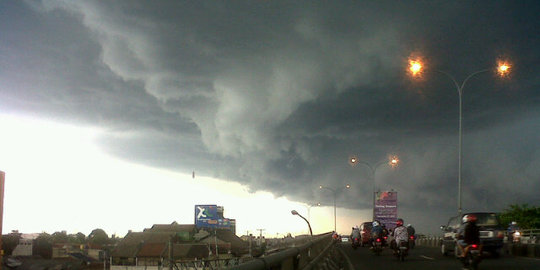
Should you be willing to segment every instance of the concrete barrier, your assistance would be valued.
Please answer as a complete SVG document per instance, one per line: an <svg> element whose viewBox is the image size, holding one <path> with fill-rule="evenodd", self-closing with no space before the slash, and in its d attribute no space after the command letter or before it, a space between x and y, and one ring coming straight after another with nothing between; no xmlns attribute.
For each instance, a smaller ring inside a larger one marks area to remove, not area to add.
<svg viewBox="0 0 540 270"><path fill-rule="evenodd" d="M502 248L509 254L516 256L536 257L540 257L540 244L530 243L514 243L516 244L509 243L505 243L505 246ZM442 237L429 236L428 237L424 237L416 239L416 245L420 246L433 247L440 247L441 245Z"/></svg>

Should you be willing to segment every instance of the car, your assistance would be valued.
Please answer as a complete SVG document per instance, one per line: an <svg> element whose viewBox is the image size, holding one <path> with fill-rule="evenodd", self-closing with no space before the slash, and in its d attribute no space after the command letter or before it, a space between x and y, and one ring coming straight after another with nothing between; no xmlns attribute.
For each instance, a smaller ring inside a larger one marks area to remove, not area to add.
<svg viewBox="0 0 540 270"><path fill-rule="evenodd" d="M371 241L371 236L372 222L365 222L361 224L359 228L361 233L361 246L369 245Z"/></svg>
<svg viewBox="0 0 540 270"><path fill-rule="evenodd" d="M442 254L446 256L451 252L455 252L458 231L462 223L463 216L472 214L477 217L477 224L480 228L480 240L483 247L483 251L491 253L493 256L498 257L503 246L503 241L505 234L505 230L500 222L496 213L490 212L473 212L471 213L467 213L449 218L447 225L440 226L444 234L440 246Z"/></svg>

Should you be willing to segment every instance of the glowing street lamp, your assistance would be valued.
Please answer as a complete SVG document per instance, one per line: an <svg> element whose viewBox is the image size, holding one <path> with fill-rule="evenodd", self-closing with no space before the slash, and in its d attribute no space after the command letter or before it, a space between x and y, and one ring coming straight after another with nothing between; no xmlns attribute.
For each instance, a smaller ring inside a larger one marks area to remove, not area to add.
<svg viewBox="0 0 540 270"><path fill-rule="evenodd" d="M461 180L462 172L462 113L463 101L462 103L463 90L468 80L478 74L488 72L492 69L483 69L474 72L469 75L459 84L457 80L452 75L447 72L439 70L433 70L436 72L443 74L449 78L450 78L457 90L459 99L459 124L458 155L458 214L462 214L462 178ZM422 63L418 60L409 60L409 69L413 77L417 77L421 74L423 67ZM502 77L506 76L510 73L511 66L508 62L499 60L496 70L499 76Z"/></svg>
<svg viewBox="0 0 540 270"><path fill-rule="evenodd" d="M336 227L337 229L336 223L337 225L336 210L336 202L337 192L344 189L348 189L351 187L348 183L345 187L338 190L328 187L320 185L319 188L320 189L326 189L332 191L333 195L334 213L334 232L336 232L337 234Z"/></svg>
<svg viewBox="0 0 540 270"><path fill-rule="evenodd" d="M364 161L360 161L357 157L353 156L349 158L349 162L353 167L357 164L361 164L365 165L369 168L371 173L370 177L373 184L373 191L372 189L373 197L373 207L375 204L375 194L376 186L375 175L376 171L381 165L386 164L393 168L397 167L399 164L399 160L397 156L393 155L394 156L389 156L388 160L385 160L381 161L374 166L373 166L369 163ZM373 219L374 217L374 208L373 210Z"/></svg>
<svg viewBox="0 0 540 270"><path fill-rule="evenodd" d="M409 63L409 69L412 75L415 76L419 74L422 70L423 67L421 62L418 60L410 60Z"/></svg>

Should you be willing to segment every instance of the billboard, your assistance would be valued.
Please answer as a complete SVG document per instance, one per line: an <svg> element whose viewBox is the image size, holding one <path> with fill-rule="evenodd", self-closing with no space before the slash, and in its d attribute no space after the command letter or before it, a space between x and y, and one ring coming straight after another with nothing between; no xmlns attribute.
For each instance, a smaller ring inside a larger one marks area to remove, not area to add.
<svg viewBox="0 0 540 270"><path fill-rule="evenodd" d="M195 205L195 223L196 227L208 227L215 228L218 222L217 209L217 205Z"/></svg>
<svg viewBox="0 0 540 270"><path fill-rule="evenodd" d="M197 228L204 228L225 229L229 229L235 228L236 223L236 219L223 218L223 207L215 205L195 205L195 224Z"/></svg>
<svg viewBox="0 0 540 270"><path fill-rule="evenodd" d="M379 192L375 192L374 197L375 195L374 210L374 219L379 221L383 224L385 224L388 229L392 229L395 227L395 223L397 219L397 192L393 191L383 191Z"/></svg>

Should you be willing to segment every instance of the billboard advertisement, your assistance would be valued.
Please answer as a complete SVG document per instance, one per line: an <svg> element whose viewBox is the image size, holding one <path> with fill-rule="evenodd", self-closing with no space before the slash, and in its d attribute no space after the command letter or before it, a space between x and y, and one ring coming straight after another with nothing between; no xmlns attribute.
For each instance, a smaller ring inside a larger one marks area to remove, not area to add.
<svg viewBox="0 0 540 270"><path fill-rule="evenodd" d="M393 191L381 191L379 192L375 192L374 213L374 219L379 221L383 224L385 224L388 229L392 229L395 227L395 223L397 219L397 192Z"/></svg>
<svg viewBox="0 0 540 270"><path fill-rule="evenodd" d="M215 205L195 205L195 224L197 228L203 228L226 229L230 229L235 227L236 223L235 219L223 218L223 207Z"/></svg>
<svg viewBox="0 0 540 270"><path fill-rule="evenodd" d="M215 228L218 222L217 209L217 205L195 205L195 223L196 227L208 227Z"/></svg>

